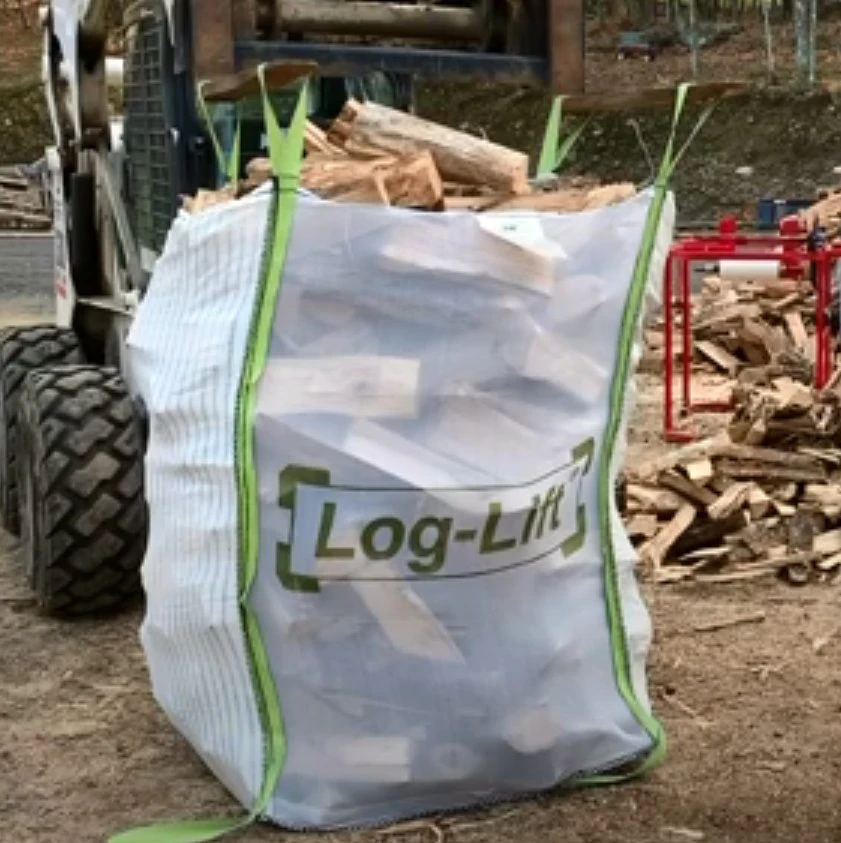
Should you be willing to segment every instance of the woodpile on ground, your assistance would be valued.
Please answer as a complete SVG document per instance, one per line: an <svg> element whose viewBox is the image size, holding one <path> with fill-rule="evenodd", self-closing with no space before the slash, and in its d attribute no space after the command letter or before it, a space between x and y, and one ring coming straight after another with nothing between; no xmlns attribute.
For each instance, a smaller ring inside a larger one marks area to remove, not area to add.
<svg viewBox="0 0 841 843"><path fill-rule="evenodd" d="M456 210L535 210L547 212L573 212L603 207L633 197L636 188L630 183L600 185L581 179L561 184L553 179L536 186L529 178L529 156L485 139L374 103L351 100L326 132L308 121L305 138L306 155L301 170L301 187L325 199L340 202L369 203L431 211ZM246 194L272 177L271 163L259 157L248 164L245 180L217 191L200 191L196 197L185 199L184 208L193 213Z"/></svg>
<svg viewBox="0 0 841 843"><path fill-rule="evenodd" d="M42 230L50 227L51 221L43 209L40 193L28 180L18 175L13 168L3 168L0 172L0 229L27 230Z"/></svg>
<svg viewBox="0 0 841 843"><path fill-rule="evenodd" d="M815 358L815 295L811 282L788 279L736 282L713 276L704 280L700 293L692 297L693 366L696 371L714 372L726 377L732 387L738 384L769 384L773 379L786 376L805 383L812 382ZM663 326L662 322L653 324L646 332L646 351L641 366L643 371L662 372L664 356ZM675 362L681 359L681 333L678 328L675 332ZM696 396L699 402L704 402L704 396Z"/></svg>
<svg viewBox="0 0 841 843"><path fill-rule="evenodd" d="M691 579L708 582L728 582L777 575L797 584L841 575L841 390L835 377L820 391L813 390L814 338L814 302L810 284L791 281L731 284L716 278L707 280L695 304L696 368L713 368L728 375L733 414L722 417L723 430L715 436L681 447L642 467L627 467L624 482L624 514L629 534L637 547L643 571L662 583ZM656 343L648 352L656 357L657 328L648 334Z"/></svg>

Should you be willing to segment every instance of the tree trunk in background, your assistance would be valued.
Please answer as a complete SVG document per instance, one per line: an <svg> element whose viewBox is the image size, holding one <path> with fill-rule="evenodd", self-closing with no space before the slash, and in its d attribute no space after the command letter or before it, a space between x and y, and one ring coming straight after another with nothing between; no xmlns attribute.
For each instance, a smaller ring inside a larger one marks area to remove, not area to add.
<svg viewBox="0 0 841 843"><path fill-rule="evenodd" d="M775 74L775 68L773 38L770 23L770 14L771 0L762 0L761 7L763 19L764 32L766 48L766 56L767 70L769 82L773 81Z"/></svg>
<svg viewBox="0 0 841 843"><path fill-rule="evenodd" d="M698 72L698 40L697 25L696 0L689 0L689 34L691 46L691 64L692 78L697 80ZM805 2L805 0L800 0L800 2Z"/></svg>
<svg viewBox="0 0 841 843"><path fill-rule="evenodd" d="M809 43L810 29L809 0L794 0L795 57L797 66L803 77L807 77L809 70Z"/></svg>
<svg viewBox="0 0 841 843"><path fill-rule="evenodd" d="M816 80L817 58L817 4L818 0L810 0L809 4L810 8L809 23L809 81L810 85L814 85Z"/></svg>

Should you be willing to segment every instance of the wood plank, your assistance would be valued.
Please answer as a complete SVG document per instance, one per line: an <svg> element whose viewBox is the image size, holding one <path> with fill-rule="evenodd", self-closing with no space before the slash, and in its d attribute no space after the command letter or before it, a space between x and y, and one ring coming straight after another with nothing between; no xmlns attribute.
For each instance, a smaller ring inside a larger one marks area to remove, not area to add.
<svg viewBox="0 0 841 843"><path fill-rule="evenodd" d="M735 376L742 366L742 362L721 347L708 340L700 340L695 343L695 347L698 351L701 354L730 376Z"/></svg>

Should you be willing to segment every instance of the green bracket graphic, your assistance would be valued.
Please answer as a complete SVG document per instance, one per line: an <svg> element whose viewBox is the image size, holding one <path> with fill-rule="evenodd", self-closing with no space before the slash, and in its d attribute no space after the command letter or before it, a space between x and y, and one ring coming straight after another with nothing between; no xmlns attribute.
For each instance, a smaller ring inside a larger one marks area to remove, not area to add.
<svg viewBox="0 0 841 843"><path fill-rule="evenodd" d="M295 510L297 487L301 483L311 486L326 487L330 486L330 473L322 469L297 465L288 465L279 473L278 496L278 507L290 511L290 531L287 543L278 542L276 550L276 570L279 581L287 590L305 593L319 593L320 585L316 577L294 573L291 568L292 546L294 531Z"/></svg>
<svg viewBox="0 0 841 843"><path fill-rule="evenodd" d="M575 533L567 538L561 545L561 550L565 558L570 556L579 551L585 543L587 530L586 506L580 502L580 487L579 489L579 498L576 517L577 528ZM585 476L589 471L592 463L595 446L595 440L591 437L574 448L572 452L574 462L585 461L581 477Z"/></svg>

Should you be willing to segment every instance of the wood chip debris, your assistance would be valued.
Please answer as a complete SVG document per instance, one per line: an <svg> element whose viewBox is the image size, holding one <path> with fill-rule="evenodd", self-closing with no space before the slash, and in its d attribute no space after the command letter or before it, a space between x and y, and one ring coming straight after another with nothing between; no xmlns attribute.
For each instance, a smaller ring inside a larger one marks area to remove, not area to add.
<svg viewBox="0 0 841 843"><path fill-rule="evenodd" d="M308 120L305 135L305 156L302 164L300 186L322 198L337 202L365 203L430 211L463 210L475 212L529 210L545 212L577 212L605 207L630 198L637 192L631 183L600 184L580 178L542 180L537 186L528 177L529 160L526 154L475 136L375 103L350 100L327 131ZM258 157L248 163L245 179L216 191L201 190L195 197L183 197L182 207L193 215L218 204L240 199L273 177L270 160Z"/></svg>
<svg viewBox="0 0 841 843"><path fill-rule="evenodd" d="M778 576L793 585L832 580L841 575L841 379L834 377L822 391L813 389L815 351L814 292L809 282L785 279L757 282L735 281L708 277L692 303L695 340L692 360L693 376L707 377L714 373L726 383L732 412L721 417L724 430L714 436L676 448L642 466L627 465L622 480L623 517L638 552L642 573L660 582L700 581L723 583ZM645 358L662 368L662 326L655 323L647 328Z"/></svg>

